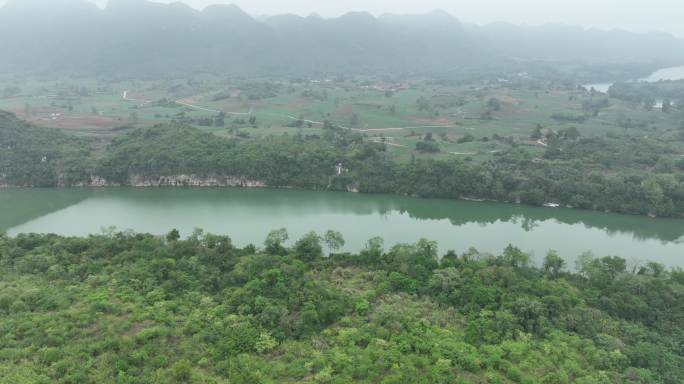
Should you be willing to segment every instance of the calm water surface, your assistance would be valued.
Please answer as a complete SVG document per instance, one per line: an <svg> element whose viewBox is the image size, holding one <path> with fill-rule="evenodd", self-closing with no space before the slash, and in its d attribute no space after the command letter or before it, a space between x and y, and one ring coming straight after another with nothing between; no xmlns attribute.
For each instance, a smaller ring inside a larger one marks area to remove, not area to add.
<svg viewBox="0 0 684 384"><path fill-rule="evenodd" d="M676 67L671 67L662 69L657 71L653 73L649 76L644 78L639 79L636 81L645 82L656 82L664 80L684 80L684 66L680 66ZM583 86L588 89L594 88L598 92L606 93L613 84L614 83L598 83L594 84L588 84Z"/></svg>
<svg viewBox="0 0 684 384"><path fill-rule="evenodd" d="M533 254L538 261L550 249L556 250L573 266L575 257L589 250L598 256L617 255L634 262L652 260L671 266L684 266L684 220L659 219L563 209L549 209L492 203L479 203L448 200L411 198L394 196L260 189L117 189L24 189L0 190L0 230L14 236L20 233L54 233L71 236L101 233L102 228L110 226L161 235L176 227L185 236L198 227L212 233L230 235L238 245L261 244L269 230L282 227L289 228L291 239L296 239L310 230L321 232L330 229L342 232L347 240L346 251L359 251L368 239L375 236L384 237L387 246L399 243L411 243L424 238L439 241L441 253L451 249L462 252L473 246L481 251L499 254L509 243Z"/></svg>
<svg viewBox="0 0 684 384"><path fill-rule="evenodd" d="M650 82L656 82L666 80L680 80L684 79L684 66L674 67L666 68L659 70L647 77L639 80L639 81Z"/></svg>

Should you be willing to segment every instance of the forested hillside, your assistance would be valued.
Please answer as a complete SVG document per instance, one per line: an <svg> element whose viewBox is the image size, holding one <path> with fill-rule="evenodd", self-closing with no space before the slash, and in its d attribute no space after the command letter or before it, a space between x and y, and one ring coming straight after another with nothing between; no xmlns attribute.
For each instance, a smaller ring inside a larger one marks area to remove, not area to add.
<svg viewBox="0 0 684 384"><path fill-rule="evenodd" d="M652 263L629 270L624 259L582 257L578 273L569 273L562 259L551 251L540 268L529 265L529 257L512 246L496 257L471 250L461 255L451 252L438 259L437 244L426 240L385 250L381 239L372 239L359 255L334 254L344 241L340 234L330 232L321 237L312 233L288 246L286 229L272 232L261 247L234 248L229 237L195 232L183 241L174 230L164 238L112 231L88 238L65 238L52 235L21 235L13 239L0 235L0 382L5 383L354 383L560 383L680 384L684 379L684 272Z"/></svg>
<svg viewBox="0 0 684 384"><path fill-rule="evenodd" d="M670 15L677 5L595 4L555 0L552 9L505 0L448 6L462 15L436 10L421 15L350 12L336 17L249 14L235 5L165 0L0 0L0 384L684 384L684 57L684 38L663 32L635 33L603 26L682 32ZM425 9L432 5L418 0L365 4L371 10ZM271 12L286 6L305 14L304 5L271 0L244 6ZM470 24L459 20L525 20L536 25ZM310 4L325 14L348 11L351 4ZM596 28L538 23L561 19ZM640 17L611 19L615 11Z"/></svg>
<svg viewBox="0 0 684 384"><path fill-rule="evenodd" d="M55 186L61 184L71 185L89 177L87 169L90 156L91 146L87 141L75 138L59 131L36 127L19 120L12 114L0 110L0 185L13 185L18 186L27 185L39 187Z"/></svg>
<svg viewBox="0 0 684 384"><path fill-rule="evenodd" d="M96 151L94 143L49 130L32 127L5 113L0 122L0 137L8 149L0 155L0 183L15 186L157 185L161 178L190 175L202 180L218 177L236 178L271 187L292 187L317 190L332 190L462 199L482 199L540 205L552 202L578 208L646 215L681 217L684 212L684 160L676 163L669 159L669 149L648 138L638 140L626 137L580 138L567 134L557 136L546 151L543 162L516 148L497 154L491 161L476 163L454 158L436 158L416 159L407 163L397 162L387 156L385 144L364 141L361 134L328 124L321 135L295 135L269 136L255 140L221 138L196 128L178 124L163 125L137 130L116 139L103 150ZM336 167L342 165L341 173Z"/></svg>
<svg viewBox="0 0 684 384"><path fill-rule="evenodd" d="M203 176L227 175L259 180L272 187L295 187L309 189L355 190L372 193L392 193L428 197L485 199L538 205L553 202L580 208L663 216L681 216L684 212L684 185L681 168L674 164L660 172L650 172L648 164L655 165L658 161L653 156L666 155L667 151L648 141L638 142L616 139L557 139L557 145L547 151L548 162L540 163L526 153L513 149L486 163L472 163L457 159L418 159L406 164L393 161L386 156L384 145L364 142L361 136L348 130L332 126L325 128L323 137L312 135L273 137L243 142L218 139L212 135L192 128L180 126L162 126L134 133L113 142L96 173L108 180L125 184L134 176L141 175L151 178L181 174L191 174ZM338 175L335 168L340 162L347 171Z"/></svg>

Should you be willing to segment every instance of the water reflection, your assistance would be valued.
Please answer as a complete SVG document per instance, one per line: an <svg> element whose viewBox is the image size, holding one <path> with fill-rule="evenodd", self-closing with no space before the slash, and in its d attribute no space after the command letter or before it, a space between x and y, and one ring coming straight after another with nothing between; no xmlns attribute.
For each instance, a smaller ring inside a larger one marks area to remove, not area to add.
<svg viewBox="0 0 684 384"><path fill-rule="evenodd" d="M574 210L536 208L516 205L432 199L420 199L397 196L282 190L213 189L90 189L0 190L1 227L11 235L32 232L80 236L97 233L109 226L162 235L175 227L185 236L199 226L208 232L232 236L236 245L260 244L271 229L284 227L289 229L291 239L296 239L312 230L321 231L332 229L343 233L347 242L345 251L354 252L361 250L370 237L383 236L387 247L398 243L412 243L424 237L437 241L442 251L451 250L464 251L473 246L484 252L497 254L510 244L518 246L539 263L548 250L557 250L571 266L577 256L589 250L600 256L615 255L631 260L654 261L670 266L684 266L684 221L659 219Z"/></svg>
<svg viewBox="0 0 684 384"><path fill-rule="evenodd" d="M0 231L5 231L15 226L77 204L93 195L94 190L84 189L73 190L61 189L0 189Z"/></svg>
<svg viewBox="0 0 684 384"><path fill-rule="evenodd" d="M565 209L547 209L508 204L471 202L434 199L421 199L383 195L361 195L344 193L283 190L208 189L146 189L119 188L115 189L32 189L0 190L0 230L6 230L79 204L96 204L105 202L154 215L164 215L180 209L186 212L220 213L269 221L269 217L330 215L337 214L362 216L379 215L386 217L398 213L417 220L447 220L454 226L477 224L484 226L500 223L514 223L528 233L537 229L544 223L557 223L582 226L603 231L609 235L627 234L638 240L656 239L663 242L684 242L684 221L675 219L652 219L644 217ZM191 225L203 227L202 221ZM92 232L97 232L99 228L93 228Z"/></svg>
<svg viewBox="0 0 684 384"><path fill-rule="evenodd" d="M434 199L425 201L411 202L409 206L404 206L399 209L416 219L447 219L456 226L474 222L484 225L500 222L509 222L518 224L526 231L531 231L538 227L542 222L553 221L570 225L583 225L588 228L599 229L604 231L610 235L621 233L627 233L640 240L656 239L668 242L673 242L684 237L684 221L677 219L654 219L638 216L612 214L590 211L567 209L553 209L523 206L510 204L466 202L457 201L453 202L449 201L445 204L433 205Z"/></svg>

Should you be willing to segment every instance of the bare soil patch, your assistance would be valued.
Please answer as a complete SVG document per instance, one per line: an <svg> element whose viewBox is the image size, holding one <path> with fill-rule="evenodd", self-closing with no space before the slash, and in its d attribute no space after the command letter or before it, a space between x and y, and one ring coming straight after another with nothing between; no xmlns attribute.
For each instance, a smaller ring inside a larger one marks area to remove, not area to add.
<svg viewBox="0 0 684 384"><path fill-rule="evenodd" d="M29 117L22 111L13 111L19 118L41 127L71 130L93 129L102 130L109 129L117 125L122 124L122 121L110 117L95 115L52 115L53 112L44 112L32 113Z"/></svg>
<svg viewBox="0 0 684 384"><path fill-rule="evenodd" d="M403 119L415 123L419 125L440 125L449 126L458 125L455 123L446 117L434 117L432 118L430 117L412 116L408 116Z"/></svg>

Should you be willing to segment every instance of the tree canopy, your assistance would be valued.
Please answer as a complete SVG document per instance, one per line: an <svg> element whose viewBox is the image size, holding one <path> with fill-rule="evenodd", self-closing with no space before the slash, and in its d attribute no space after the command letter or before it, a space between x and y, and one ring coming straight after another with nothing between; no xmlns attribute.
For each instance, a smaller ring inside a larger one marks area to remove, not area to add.
<svg viewBox="0 0 684 384"><path fill-rule="evenodd" d="M312 231L288 249L283 230L271 233L264 249L235 247L229 237L196 232L189 234L172 233L162 236L110 231L102 235L80 238L27 234L11 238L0 234L0 350L0 376L4 382L107 383L494 383L681 383L684 379L684 327L684 271L652 263L629 270L622 258L584 256L576 273L568 271L559 255L550 252L542 269L529 264L529 257L511 245L498 257L471 250L459 255L452 251L438 258L437 244L427 240L385 249L380 238L370 240L366 249L358 254L339 254L323 258L320 236Z"/></svg>
<svg viewBox="0 0 684 384"><path fill-rule="evenodd" d="M23 123L9 114L0 114L0 142L9 147L0 154L0 184L18 186L120 185L154 184L180 175L191 176L200 181L227 178L248 181L262 186L376 193L392 193L415 196L462 199L469 198L538 205L553 203L577 208L645 215L672 217L684 217L684 170L673 161L677 153L661 142L647 138L613 137L580 138L570 129L550 135L547 151L539 159L514 147L486 162L477 163L453 157L420 158L410 162L398 162L388 155L384 144L365 141L358 133L327 123L321 135L268 136L252 140L228 139L182 124L170 124L135 130L116 139L104 150L98 150L96 143ZM339 173L335 169L341 162L346 172Z"/></svg>

